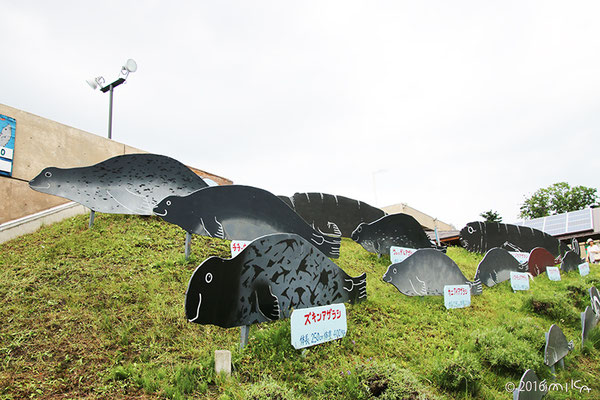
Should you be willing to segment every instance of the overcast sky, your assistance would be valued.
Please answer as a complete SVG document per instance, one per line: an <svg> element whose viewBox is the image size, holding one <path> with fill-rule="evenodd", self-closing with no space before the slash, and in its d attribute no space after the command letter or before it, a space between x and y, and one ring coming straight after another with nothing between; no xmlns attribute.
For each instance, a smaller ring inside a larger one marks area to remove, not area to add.
<svg viewBox="0 0 600 400"><path fill-rule="evenodd" d="M600 1L282 1L144 1L1 1L3 58L0 64L0 103L106 137L109 95L92 91L84 80L101 75L109 82L117 78L122 63L133 57L139 67L114 94L113 139L150 152L167 155L187 164L229 178L236 183L257 186L282 195L310 191L348 196L380 207L403 202L459 229L488 209L498 211L505 222L516 222L522 200L538 189L560 181L598 188L600 157Z"/></svg>

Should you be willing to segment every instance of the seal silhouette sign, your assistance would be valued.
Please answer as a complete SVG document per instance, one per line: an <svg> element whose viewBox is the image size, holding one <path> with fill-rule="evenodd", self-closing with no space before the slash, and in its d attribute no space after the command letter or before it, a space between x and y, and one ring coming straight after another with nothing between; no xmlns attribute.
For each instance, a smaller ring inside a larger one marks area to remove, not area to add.
<svg viewBox="0 0 600 400"><path fill-rule="evenodd" d="M167 196L189 194L198 190L208 187L204 180L178 161L165 155L145 154L131 154L116 156L90 166L63 169L54 167L44 168L29 184L30 188L40 192L66 198L81 204L97 212L116 214L151 215L154 207Z"/></svg>
<svg viewBox="0 0 600 400"><path fill-rule="evenodd" d="M293 233L301 236L329 257L338 259L340 247L341 238L329 235L311 227L297 214L275 195L263 189L244 185L211 186L185 196L170 196L162 200L154 209L154 213L166 221L180 226L187 232L229 240L239 240L252 241L265 235L280 233Z"/></svg>
<svg viewBox="0 0 600 400"><path fill-rule="evenodd" d="M447 285L468 285L470 289L471 294L477 295L482 293L481 282L477 279L472 282L467 279L461 271L457 264L448 256L440 251L433 249L419 249L403 261L399 263L394 263L389 266L383 277L384 281L394 286L403 294L409 296L425 296L444 295L444 287Z"/></svg>
<svg viewBox="0 0 600 400"><path fill-rule="evenodd" d="M476 271L475 277L488 287L494 286L511 278L510 272L527 272L527 267L519 263L507 250L500 248L491 248L485 255L479 264Z"/></svg>
<svg viewBox="0 0 600 400"><path fill-rule="evenodd" d="M389 255L392 246L417 249L428 248L434 248L433 244L430 240L417 220L408 214L398 213L387 215L370 223L362 223L356 227L351 236L352 240L358 243L366 250L370 252L382 255Z"/></svg>
<svg viewBox="0 0 600 400"><path fill-rule="evenodd" d="M235 257L230 259L210 257L197 267L189 281L185 299L185 310L188 321L196 323L217 325L226 328L248 325L287 318L293 310L348 302L354 303L366 298L366 273L356 277L350 276L308 241L297 234L278 233L261 237L252 242Z"/></svg>

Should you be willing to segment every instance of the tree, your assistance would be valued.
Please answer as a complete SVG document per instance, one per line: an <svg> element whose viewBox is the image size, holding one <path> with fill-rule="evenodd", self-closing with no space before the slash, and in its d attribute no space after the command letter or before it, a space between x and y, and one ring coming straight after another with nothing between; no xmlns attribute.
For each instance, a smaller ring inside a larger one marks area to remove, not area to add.
<svg viewBox="0 0 600 400"><path fill-rule="evenodd" d="M478 215L480 215L483 219L484 217L485 222L502 222L502 218L499 214L499 213L490 209L489 211L486 211Z"/></svg>
<svg viewBox="0 0 600 400"><path fill-rule="evenodd" d="M563 182L558 182L546 188L538 189L530 198L526 198L520 209L520 217L530 219L579 210L596 204L598 200L597 189L583 186L570 187L569 183Z"/></svg>

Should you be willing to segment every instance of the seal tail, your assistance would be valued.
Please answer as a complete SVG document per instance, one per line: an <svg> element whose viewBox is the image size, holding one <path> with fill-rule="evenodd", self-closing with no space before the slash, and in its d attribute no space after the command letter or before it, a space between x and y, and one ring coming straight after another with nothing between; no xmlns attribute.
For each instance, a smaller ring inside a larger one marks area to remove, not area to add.
<svg viewBox="0 0 600 400"><path fill-rule="evenodd" d="M349 297L350 297L349 302L354 303L362 300L366 298L367 294L366 289L366 273L364 273L357 277L349 277L349 279L345 279L344 290L348 291Z"/></svg>

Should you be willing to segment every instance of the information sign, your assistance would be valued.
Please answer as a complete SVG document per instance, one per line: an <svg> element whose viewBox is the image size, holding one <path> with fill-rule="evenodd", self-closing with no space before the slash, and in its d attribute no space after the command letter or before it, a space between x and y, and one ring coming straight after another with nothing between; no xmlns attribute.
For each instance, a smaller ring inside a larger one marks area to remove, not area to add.
<svg viewBox="0 0 600 400"><path fill-rule="evenodd" d="M250 241L234 240L232 240L230 245L231 249L232 258L236 256L238 254L244 249L245 249L247 245L251 243Z"/></svg>
<svg viewBox="0 0 600 400"><path fill-rule="evenodd" d="M471 290L469 285L444 285L444 303L446 308L448 309L469 307L471 304Z"/></svg>
<svg viewBox="0 0 600 400"><path fill-rule="evenodd" d="M291 330L291 343L295 349L299 349L327 342L333 340L343 338L346 334L347 328L346 309L344 303L317 307L298 309L293 310L290 318Z"/></svg>
<svg viewBox="0 0 600 400"><path fill-rule="evenodd" d="M12 172L14 153L15 141L16 123L15 119L4 115L0 115L0 175L12 176Z"/></svg>
<svg viewBox="0 0 600 400"><path fill-rule="evenodd" d="M529 273L524 273L512 271L511 270L510 275L511 286L514 291L521 290L530 290L529 279Z"/></svg>
<svg viewBox="0 0 600 400"><path fill-rule="evenodd" d="M399 263L403 261L415 252L416 252L417 249L401 247L397 246L391 246L390 249L390 259L392 264L394 264Z"/></svg>
<svg viewBox="0 0 600 400"><path fill-rule="evenodd" d="M524 263L528 262L530 254L531 253L525 252L509 252L520 264L524 264Z"/></svg>
<svg viewBox="0 0 600 400"><path fill-rule="evenodd" d="M578 265L578 268L581 276L585 276L589 274L590 272L590 270L589 263L585 262L583 263Z"/></svg>
<svg viewBox="0 0 600 400"><path fill-rule="evenodd" d="M554 281L561 281L561 277L559 267L546 267L546 272L549 280Z"/></svg>

